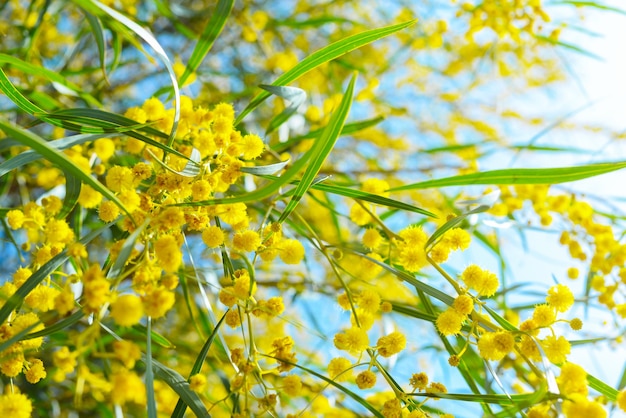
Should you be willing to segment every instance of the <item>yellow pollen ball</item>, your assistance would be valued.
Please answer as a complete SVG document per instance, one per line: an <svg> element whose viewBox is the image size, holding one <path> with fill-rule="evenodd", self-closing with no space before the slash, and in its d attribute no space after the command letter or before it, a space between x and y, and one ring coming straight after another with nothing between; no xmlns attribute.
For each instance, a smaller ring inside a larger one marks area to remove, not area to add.
<svg viewBox="0 0 626 418"><path fill-rule="evenodd" d="M376 375L372 372L369 369L358 374L356 378L356 383L359 389L366 389L371 388L375 385L376 381Z"/></svg>
<svg viewBox="0 0 626 418"><path fill-rule="evenodd" d="M105 222L111 222L115 220L119 215L120 211L118 206L114 202L110 201L106 201L100 204L98 215L100 219Z"/></svg>
<svg viewBox="0 0 626 418"><path fill-rule="evenodd" d="M448 308L447 310L441 313L438 317L436 321L436 326L440 333L447 336L459 334L462 328L464 317L452 308Z"/></svg>
<svg viewBox="0 0 626 418"><path fill-rule="evenodd" d="M332 358L329 363L328 368L328 373L329 377L337 382L346 381L351 377L352 373L352 369L349 369L352 365L351 361L343 357Z"/></svg>
<svg viewBox="0 0 626 418"><path fill-rule="evenodd" d="M123 326L131 326L139 323L144 313L142 301L138 296L128 294L119 296L111 305L111 316L118 325Z"/></svg>
<svg viewBox="0 0 626 418"><path fill-rule="evenodd" d="M19 393L6 393L0 396L0 416L4 417L19 418L31 418L32 408L33 410L31 400L26 395Z"/></svg>
<svg viewBox="0 0 626 418"><path fill-rule="evenodd" d="M258 248L261 243L261 239L259 235L256 231L250 230L245 231L236 233L233 238L233 248L238 251L243 251L247 252L254 251Z"/></svg>
<svg viewBox="0 0 626 418"><path fill-rule="evenodd" d="M301 262L304 257L305 251L304 247L298 240L292 239L282 240L280 244L279 258L286 264L297 264Z"/></svg>
<svg viewBox="0 0 626 418"><path fill-rule="evenodd" d="M391 334L382 337L378 339L377 344L378 351L381 356L385 357L389 357L398 353L403 350L406 346L406 337L402 333L398 332L392 332Z"/></svg>

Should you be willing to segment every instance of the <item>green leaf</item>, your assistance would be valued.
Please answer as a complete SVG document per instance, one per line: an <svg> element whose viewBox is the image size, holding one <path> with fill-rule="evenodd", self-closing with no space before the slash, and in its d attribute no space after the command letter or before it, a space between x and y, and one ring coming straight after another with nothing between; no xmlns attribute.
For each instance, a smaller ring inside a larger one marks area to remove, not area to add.
<svg viewBox="0 0 626 418"><path fill-rule="evenodd" d="M173 348L176 346L165 337L157 332L151 329L151 341L157 344L162 347L167 348ZM132 326L132 327L128 329L129 333L139 336L146 337L148 330L146 326L139 324L137 324Z"/></svg>
<svg viewBox="0 0 626 418"><path fill-rule="evenodd" d="M279 114L272 118L265 133L266 136L272 133L290 118L304 102L306 99L306 93L302 89L293 87L265 85L258 86L271 93L280 97L289 102L289 105Z"/></svg>
<svg viewBox="0 0 626 418"><path fill-rule="evenodd" d="M100 107L103 105L90 94L84 92L85 89L65 79L60 73L53 71L41 66L26 62L16 57L1 53L0 54L0 64L8 64L26 73L46 78L52 82L59 84L73 92L92 106Z"/></svg>
<svg viewBox="0 0 626 418"><path fill-rule="evenodd" d="M193 178L197 176L200 172L200 165L201 155L199 151L195 148L193 148L190 158L184 157L188 160L182 171L177 171L168 166L165 162L161 161L151 150L147 150L149 154L153 157L153 160L166 170L172 173L185 177Z"/></svg>
<svg viewBox="0 0 626 418"><path fill-rule="evenodd" d="M132 232L124 242L112 266L109 270L106 276L108 278L116 278L121 275L124 268L130 256L138 238L143 231L151 221L150 217L146 217L143 223Z"/></svg>
<svg viewBox="0 0 626 418"><path fill-rule="evenodd" d="M104 37L104 31L100 21L97 17L90 13L85 12L84 14L86 19L90 26L92 34L93 34L95 39L99 55L100 65L103 76L105 80L109 83L109 82L106 70L106 49Z"/></svg>
<svg viewBox="0 0 626 418"><path fill-rule="evenodd" d="M592 375L587 375L587 380L590 387L597 391L601 394L607 397L610 401L615 402L617 398L619 392L615 389Z"/></svg>
<svg viewBox="0 0 626 418"><path fill-rule="evenodd" d="M226 314L224 314L214 328L212 332L203 346L195 361L189 376L190 377L200 372L210 348L216 336L221 325L224 320ZM177 403L175 408L171 416L173 418L181 418L184 416L186 408L181 398Z"/></svg>
<svg viewBox="0 0 626 418"><path fill-rule="evenodd" d="M328 193L339 195L351 198L365 201L383 206L422 214L430 217L437 218L436 215L428 211L406 203L378 195L346 187L330 184L323 182L314 182L310 188ZM263 175L264 178L275 179L278 177ZM290 191L282 195L284 196L288 196L294 193L294 191ZM294 181L289 184L299 184L299 181Z"/></svg>
<svg viewBox="0 0 626 418"><path fill-rule="evenodd" d="M34 104L24 97L8 78L2 68L0 68L0 90L16 104L19 108L27 113L31 114L38 113L45 113L44 110Z"/></svg>
<svg viewBox="0 0 626 418"><path fill-rule="evenodd" d="M202 34L191 55L183 74L180 79L180 84L184 85L188 77L195 72L208 53L221 32L229 15L230 15L235 0L219 0L214 12L204 29Z"/></svg>
<svg viewBox="0 0 626 418"><path fill-rule="evenodd" d="M315 52L304 59L291 69L276 79L272 84L276 86L286 85L291 83L310 71L325 63L356 49L408 27L416 23L416 19L403 23L386 27L365 31L348 37L333 43ZM270 96L270 92L264 92L258 94L242 112L236 119L234 124L237 125L242 121L244 117Z"/></svg>
<svg viewBox="0 0 626 418"><path fill-rule="evenodd" d="M574 44L568 43L546 36L535 34L534 33L534 37L540 40L569 50L598 60L604 60L601 56L595 54L586 49L580 47Z"/></svg>
<svg viewBox="0 0 626 418"><path fill-rule="evenodd" d="M417 396L456 400L468 402L476 402L494 404L505 406L509 406L524 407L533 405L545 399L558 399L559 395L549 394L545 391L537 393L517 394L512 395L500 394L472 394L450 393L416 393L406 394L409 396Z"/></svg>
<svg viewBox="0 0 626 418"><path fill-rule="evenodd" d="M341 132L343 126L351 107L354 87L356 80L356 72L350 80L348 87L337 110L332 114L327 126L324 130L320 139L314 143L313 147L308 152L311 162L304 173L291 199L278 220L279 223L283 222L295 208L301 199L310 187L326 158L333 148L335 143Z"/></svg>
<svg viewBox="0 0 626 418"><path fill-rule="evenodd" d="M86 142L105 137L114 137L122 134L81 134L71 136L53 141L49 141L48 144L52 147L61 151ZM39 154L34 151L30 150L21 153L7 160L0 164L0 178L9 172L41 158Z"/></svg>
<svg viewBox="0 0 626 418"><path fill-rule="evenodd" d="M51 325L47 326L42 330L27 335L22 339L31 339L40 337L44 337L50 335L60 332L65 333L69 327L73 325L82 319L85 315L84 311L80 310L67 317Z"/></svg>
<svg viewBox="0 0 626 418"><path fill-rule="evenodd" d="M157 418L157 412L155 395L154 384L154 376L152 352L152 344L151 340L152 336L151 327L151 319L149 316L147 322L146 345L146 353L144 359L146 366L145 380L147 399L147 412L148 418Z"/></svg>
<svg viewBox="0 0 626 418"><path fill-rule="evenodd" d="M626 15L626 10L604 4L598 2L588 1L566 0L562 1L558 1L551 4L558 5L572 5L578 7L588 7L595 8L600 10L612 12L621 14Z"/></svg>
<svg viewBox="0 0 626 418"><path fill-rule="evenodd" d="M21 128L0 120L0 127L6 134L22 144L34 150L47 160L56 165L64 171L75 177L96 190L120 207L130 217L131 215L124 206L112 192L96 179L84 171L79 167L63 153L60 152L43 139L32 133Z"/></svg>
<svg viewBox="0 0 626 418"><path fill-rule="evenodd" d="M393 267L386 263L369 257L356 251L352 251L352 253L365 259L382 267L400 279L426 294L439 300L449 306L453 306L454 298L448 294L421 281L416 279L413 275Z"/></svg>
<svg viewBox="0 0 626 418"><path fill-rule="evenodd" d="M80 194L82 183L78 178L71 174L64 171L66 181L65 186L65 194L61 210L57 216L58 219L64 219L71 211L75 206L78 200Z"/></svg>
<svg viewBox="0 0 626 418"><path fill-rule="evenodd" d="M174 370L165 366L156 360L152 360L152 366L155 376L162 380L176 392L184 403L188 406L195 415L200 418L210 417L210 415L206 409L202 401L196 393L190 389L188 381L184 377Z"/></svg>
<svg viewBox="0 0 626 418"><path fill-rule="evenodd" d="M434 232L429 238L425 245L425 250L429 251L432 245L434 245L439 238L449 230L457 226L466 219L469 215L480 213L485 211L489 209L489 206L485 205L482 205L466 213L457 216L451 219L445 223Z"/></svg>
<svg viewBox="0 0 626 418"><path fill-rule="evenodd" d="M488 306L486 304L482 306L496 322L504 329L508 331L518 331L518 328L516 327L507 320L501 316L496 312Z"/></svg>
<svg viewBox="0 0 626 418"><path fill-rule="evenodd" d="M601 163L579 166L555 168L523 168L503 169L469 174L425 181L393 188L388 191L392 192L439 187L477 185L503 185L526 184L556 184L580 180L619 170L626 167L626 162Z"/></svg>

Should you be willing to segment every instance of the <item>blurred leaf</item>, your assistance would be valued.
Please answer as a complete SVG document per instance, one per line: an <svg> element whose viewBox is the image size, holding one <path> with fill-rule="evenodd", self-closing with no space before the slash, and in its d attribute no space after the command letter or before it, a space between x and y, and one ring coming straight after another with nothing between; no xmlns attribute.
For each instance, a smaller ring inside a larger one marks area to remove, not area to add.
<svg viewBox="0 0 626 418"><path fill-rule="evenodd" d="M589 7L605 11L626 15L626 10L608 5L598 2L588 1L566 0L560 1L555 1L551 4L558 5L572 5L578 7Z"/></svg>
<svg viewBox="0 0 626 418"><path fill-rule="evenodd" d="M85 315L84 311L78 310L68 317L64 318L53 324L45 327L44 329L27 335L22 339L30 339L52 335L58 332L65 333L69 327L75 324L82 319Z"/></svg>
<svg viewBox="0 0 626 418"><path fill-rule="evenodd" d="M397 187L391 188L389 192L439 187L481 185L502 185L525 184L556 184L580 180L619 170L626 167L626 162L614 162L612 163L602 163L571 167L553 168L517 168L488 171L425 181Z"/></svg>
<svg viewBox="0 0 626 418"><path fill-rule="evenodd" d="M291 69L276 79L271 85L277 86L286 85L296 80L305 74L323 64L356 49L408 27L416 23L416 19L403 23L382 28L365 31L348 37L331 44L315 52L304 59ZM238 125L248 113L249 113L270 96L270 92L265 92L257 95L236 119L234 124Z"/></svg>
<svg viewBox="0 0 626 418"><path fill-rule="evenodd" d="M26 62L16 57L1 53L0 54L0 64L4 63L13 66L23 72L29 74L47 78L52 82L56 82L70 90L87 102L93 106L99 107L103 105L90 94L84 92L84 88L81 87L67 80L67 79L57 72L49 70L46 68L32 63Z"/></svg>
<svg viewBox="0 0 626 418"><path fill-rule="evenodd" d="M591 388L597 391L601 394L607 397L609 401L615 402L617 398L619 392L615 389L592 375L588 374L587 376L587 380Z"/></svg>
<svg viewBox="0 0 626 418"><path fill-rule="evenodd" d="M186 67L180 79L180 84L184 85L189 76L195 72L210 50L219 35L222 31L227 19L233 9L234 0L219 0L215 9L192 53L189 59Z"/></svg>
<svg viewBox="0 0 626 418"><path fill-rule="evenodd" d="M602 57L593 53L588 50L578 46L574 44L568 43L546 36L535 34L534 33L534 37L540 40L551 44L556 45L574 52L599 60L603 60Z"/></svg>
<svg viewBox="0 0 626 418"><path fill-rule="evenodd" d="M356 21L340 17L333 16L329 15L325 15L304 20L287 19L275 20L273 23L277 26L287 26L293 28L301 29L311 27L319 27L329 23L346 23L357 24Z"/></svg>
<svg viewBox="0 0 626 418"><path fill-rule="evenodd" d="M96 41L97 48L99 54L100 66L103 76L107 83L109 83L106 68L106 47L104 37L104 30L99 19L92 14L85 12L84 15L91 28L91 31Z"/></svg>

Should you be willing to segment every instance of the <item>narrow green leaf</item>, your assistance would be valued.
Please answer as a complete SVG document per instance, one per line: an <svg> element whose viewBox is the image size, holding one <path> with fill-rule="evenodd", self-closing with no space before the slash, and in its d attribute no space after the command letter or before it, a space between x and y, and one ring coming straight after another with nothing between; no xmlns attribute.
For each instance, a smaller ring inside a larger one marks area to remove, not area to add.
<svg viewBox="0 0 626 418"><path fill-rule="evenodd" d="M454 298L446 293L423 282L417 279L412 275L393 267L386 263L369 257L356 251L350 251L354 254L380 266L403 281L409 284L419 290L439 300L449 306L453 306Z"/></svg>
<svg viewBox="0 0 626 418"><path fill-rule="evenodd" d="M190 158L184 157L188 160L183 170L179 171L175 170L159 159L151 150L147 149L147 152L152 156L153 160L166 170L172 173L185 177L193 178L197 176L200 172L200 165L201 155L199 151L195 148L193 148Z"/></svg>
<svg viewBox="0 0 626 418"><path fill-rule="evenodd" d="M534 37L540 40L548 43L554 45L564 48L598 60L603 60L602 57L593 53L588 50L574 44L568 43L546 36L535 34L534 33Z"/></svg>
<svg viewBox="0 0 626 418"><path fill-rule="evenodd" d="M158 344L160 346L166 348L173 348L176 346L164 336L157 332L151 329L151 339L152 343ZM146 326L140 324L136 324L129 328L128 332L137 336L146 337L148 330Z"/></svg>
<svg viewBox="0 0 626 418"><path fill-rule="evenodd" d="M174 370L162 364L156 360L152 360L152 367L156 376L162 380L176 392L182 400L198 418L207 418L211 416L206 409L202 401L196 393L190 389L188 381L184 377Z"/></svg>
<svg viewBox="0 0 626 418"><path fill-rule="evenodd" d="M39 112L40 113L45 113L44 110L34 104L24 97L8 78L2 68L0 68L0 90L16 104L19 108L27 113L32 114Z"/></svg>
<svg viewBox="0 0 626 418"><path fill-rule="evenodd" d="M219 0L215 9L192 53L183 74L180 79L180 84L184 85L188 77L195 72L212 47L219 35L222 31L227 19L230 14L234 4L234 0Z"/></svg>
<svg viewBox="0 0 626 418"><path fill-rule="evenodd" d="M108 278L115 278L121 275L122 271L128 260L130 256L138 238L142 232L152 220L147 216L143 223L132 232L124 242L112 266L109 270L106 276Z"/></svg>
<svg viewBox="0 0 626 418"><path fill-rule="evenodd" d="M46 78L52 82L57 83L72 91L92 106L102 106L102 104L90 94L84 92L85 89L69 81L59 73L38 65L24 61L16 57L1 53L0 54L0 64L9 64L14 67L25 73Z"/></svg>
<svg viewBox="0 0 626 418"><path fill-rule="evenodd" d="M485 205L482 205L466 213L457 216L451 219L445 223L434 232L429 238L425 245L425 250L429 251L430 249L445 232L457 226L466 219L469 215L480 213L485 211L489 209L489 206Z"/></svg>
<svg viewBox="0 0 626 418"><path fill-rule="evenodd" d="M85 12L84 14L86 19L90 26L91 31L94 36L99 54L100 66L103 76L107 83L109 82L106 70L106 47L104 39L104 31L100 21L97 17L90 13Z"/></svg>
<svg viewBox="0 0 626 418"><path fill-rule="evenodd" d="M597 391L601 394L607 397L610 401L615 402L617 398L619 391L605 383L592 375L587 375L587 380L590 387Z"/></svg>
<svg viewBox="0 0 626 418"><path fill-rule="evenodd" d="M65 196L63 201L63 205L60 212L57 216L58 219L62 219L66 217L76 205L81 190L82 184L78 178L64 170L65 177L66 181L65 186Z"/></svg>
<svg viewBox="0 0 626 418"><path fill-rule="evenodd" d="M63 153L52 147L45 140L29 131L0 120L0 128L9 136L26 146L37 152L46 159L71 175L92 187L117 205L132 218L130 214L125 207L110 190L96 179L84 171L79 167Z"/></svg>
<svg viewBox="0 0 626 418"><path fill-rule="evenodd" d="M114 133L123 133L136 139L184 159L189 160L189 158L183 154L167 145L152 139L136 131L136 130L165 139L168 135L146 124L140 124L133 120L117 114L97 109L73 108L75 109L66 109L44 114L36 113L34 115L56 126L67 127L68 123L72 125L69 129L77 131L91 131L95 133L111 131ZM80 124L86 124L90 126L86 127Z"/></svg>
<svg viewBox="0 0 626 418"><path fill-rule="evenodd" d="M621 14L626 15L626 10L604 4L598 2L588 1L566 0L562 1L553 2L552 4L557 5L563 4L564 5L572 5L578 7L588 7L595 8L600 10L612 12Z"/></svg>
<svg viewBox="0 0 626 418"><path fill-rule="evenodd" d="M502 185L525 184L556 184L580 180L619 170L626 167L626 162L602 163L571 167L549 168L523 168L503 169L469 174L425 181L393 188L389 192L439 187L478 185Z"/></svg>
<svg viewBox="0 0 626 418"><path fill-rule="evenodd" d="M147 322L146 345L146 354L144 358L146 365L145 381L147 398L147 412L148 418L157 418L157 412L155 395L154 384L154 376L152 352L152 344L151 340L152 336L151 327L151 319L149 316Z"/></svg>
<svg viewBox="0 0 626 418"><path fill-rule="evenodd" d="M352 77L345 93L339 106L332 115L319 140L315 142L313 146L310 150L312 160L307 168L292 197L278 220L279 223L283 222L295 208L301 199L310 187L319 170L334 146L336 141L340 134L350 109L352 102L354 86L356 81L356 72Z"/></svg>
<svg viewBox="0 0 626 418"><path fill-rule="evenodd" d="M343 55L349 52L415 24L416 20L412 20L404 23L366 31L348 37L333 43L315 52L304 59L291 69L276 79L272 84L276 86L286 85L291 83L310 71L325 63ZM244 118L249 113L270 96L270 92L264 92L258 94L242 112L236 119L234 124L238 125Z"/></svg>
<svg viewBox="0 0 626 418"><path fill-rule="evenodd" d="M388 207L418 213L433 218L437 218L437 216L431 212L406 203L385 197L345 187L323 183L319 183L312 185L312 189L323 191L328 193L340 195L353 198Z"/></svg>
<svg viewBox="0 0 626 418"><path fill-rule="evenodd" d="M51 325L47 326L42 330L27 335L22 339L31 339L40 337L44 337L50 335L60 332L65 333L69 327L73 325L82 319L85 315L84 311L79 310L71 315Z"/></svg>
<svg viewBox="0 0 626 418"><path fill-rule="evenodd" d="M190 377L200 372L210 348L216 336L221 325L224 320L226 314L224 314L214 328L212 332L203 346L195 361L189 376ZM182 418L184 415L187 407L186 406L180 398L171 416L173 418Z"/></svg>
<svg viewBox="0 0 626 418"><path fill-rule="evenodd" d="M423 312L417 309L412 306L409 306L393 302L391 302L394 313L395 312L422 320L430 322L435 323L437 319L437 315L432 315L426 312Z"/></svg>
<svg viewBox="0 0 626 418"><path fill-rule="evenodd" d="M49 141L48 144L52 147L61 151L86 142L90 142L96 139L107 137L114 137L122 134L81 134L71 136L53 141ZM39 154L34 151L30 150L21 153L1 163L0 164L0 178L9 172L41 158Z"/></svg>
<svg viewBox="0 0 626 418"><path fill-rule="evenodd" d="M509 406L513 405L518 406L529 406L546 399L558 399L559 395L549 394L544 390L541 397L537 398L537 393L517 394L511 395L499 394L472 394L450 393L430 393L426 392L422 393L414 393L406 394L409 396L416 396L455 400L469 402L475 402L495 404L505 406Z"/></svg>
<svg viewBox="0 0 626 418"><path fill-rule="evenodd" d="M10 354L4 352L10 347L10 346L22 340L27 339L26 337L29 332L34 329L42 323L41 320L31 324L16 334L11 336L12 337L0 343L0 359L3 359L3 357Z"/></svg>
<svg viewBox="0 0 626 418"><path fill-rule="evenodd" d="M517 327L516 327L488 306L487 305L483 305L483 307L496 322L504 329L508 331L518 331Z"/></svg>

